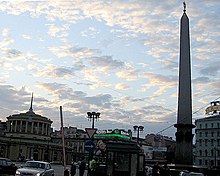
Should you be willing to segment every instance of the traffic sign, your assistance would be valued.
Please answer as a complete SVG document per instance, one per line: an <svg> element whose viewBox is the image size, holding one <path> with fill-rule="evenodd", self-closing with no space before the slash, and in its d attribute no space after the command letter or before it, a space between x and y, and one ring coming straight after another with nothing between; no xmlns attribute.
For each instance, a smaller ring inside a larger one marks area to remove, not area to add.
<svg viewBox="0 0 220 176"><path fill-rule="evenodd" d="M92 138L94 134L97 130L97 128L85 128L86 131L90 139L91 138Z"/></svg>
<svg viewBox="0 0 220 176"><path fill-rule="evenodd" d="M90 140L85 142L85 146L84 147L86 151L90 151L89 152L94 150L95 148L95 143L92 141Z"/></svg>

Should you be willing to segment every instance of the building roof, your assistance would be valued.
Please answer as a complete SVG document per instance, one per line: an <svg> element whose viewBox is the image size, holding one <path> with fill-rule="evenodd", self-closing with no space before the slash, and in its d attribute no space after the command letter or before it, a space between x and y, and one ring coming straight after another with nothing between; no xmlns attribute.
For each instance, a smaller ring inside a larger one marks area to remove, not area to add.
<svg viewBox="0 0 220 176"><path fill-rule="evenodd" d="M196 118L195 123L197 122L210 121L218 121L219 120L220 122L220 115L215 115L211 116L208 116L204 118L197 119Z"/></svg>

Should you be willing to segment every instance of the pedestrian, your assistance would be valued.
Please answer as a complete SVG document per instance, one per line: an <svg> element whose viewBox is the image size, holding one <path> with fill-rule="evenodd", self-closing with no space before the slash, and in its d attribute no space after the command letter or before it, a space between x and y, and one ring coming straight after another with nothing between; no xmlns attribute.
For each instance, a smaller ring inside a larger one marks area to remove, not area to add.
<svg viewBox="0 0 220 176"><path fill-rule="evenodd" d="M152 172L152 176L159 176L159 166L157 162L153 167Z"/></svg>
<svg viewBox="0 0 220 176"><path fill-rule="evenodd" d="M160 168L160 174L163 176L170 176L170 170L168 166L167 167L167 163L165 163L163 167Z"/></svg>
<svg viewBox="0 0 220 176"><path fill-rule="evenodd" d="M76 172L76 166L74 162L72 162L71 165L71 176L75 176Z"/></svg>
<svg viewBox="0 0 220 176"><path fill-rule="evenodd" d="M90 162L90 176L95 176L96 174L97 163L95 159L93 158Z"/></svg>
<svg viewBox="0 0 220 176"><path fill-rule="evenodd" d="M84 158L83 156L79 166L79 170L80 176L83 176L85 171L86 165L86 163Z"/></svg>

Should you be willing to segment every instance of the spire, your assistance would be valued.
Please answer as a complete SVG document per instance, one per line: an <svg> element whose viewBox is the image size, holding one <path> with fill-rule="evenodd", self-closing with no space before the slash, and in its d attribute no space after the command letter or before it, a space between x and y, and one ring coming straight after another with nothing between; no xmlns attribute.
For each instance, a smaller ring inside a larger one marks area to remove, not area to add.
<svg viewBox="0 0 220 176"><path fill-rule="evenodd" d="M32 95L31 100L31 104L29 110L29 111L33 111L32 104L33 106L33 92Z"/></svg>
<svg viewBox="0 0 220 176"><path fill-rule="evenodd" d="M183 4L183 8L184 8L183 12L186 13L186 4L184 0Z"/></svg>

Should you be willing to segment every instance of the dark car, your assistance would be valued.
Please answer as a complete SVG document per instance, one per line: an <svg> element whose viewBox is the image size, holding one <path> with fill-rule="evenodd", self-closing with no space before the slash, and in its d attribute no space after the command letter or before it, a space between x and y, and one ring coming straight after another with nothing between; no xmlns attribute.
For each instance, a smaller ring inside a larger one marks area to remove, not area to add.
<svg viewBox="0 0 220 176"><path fill-rule="evenodd" d="M15 175L15 174L17 167L10 159L6 158L1 158L0 156L0 173L2 174L6 174Z"/></svg>

